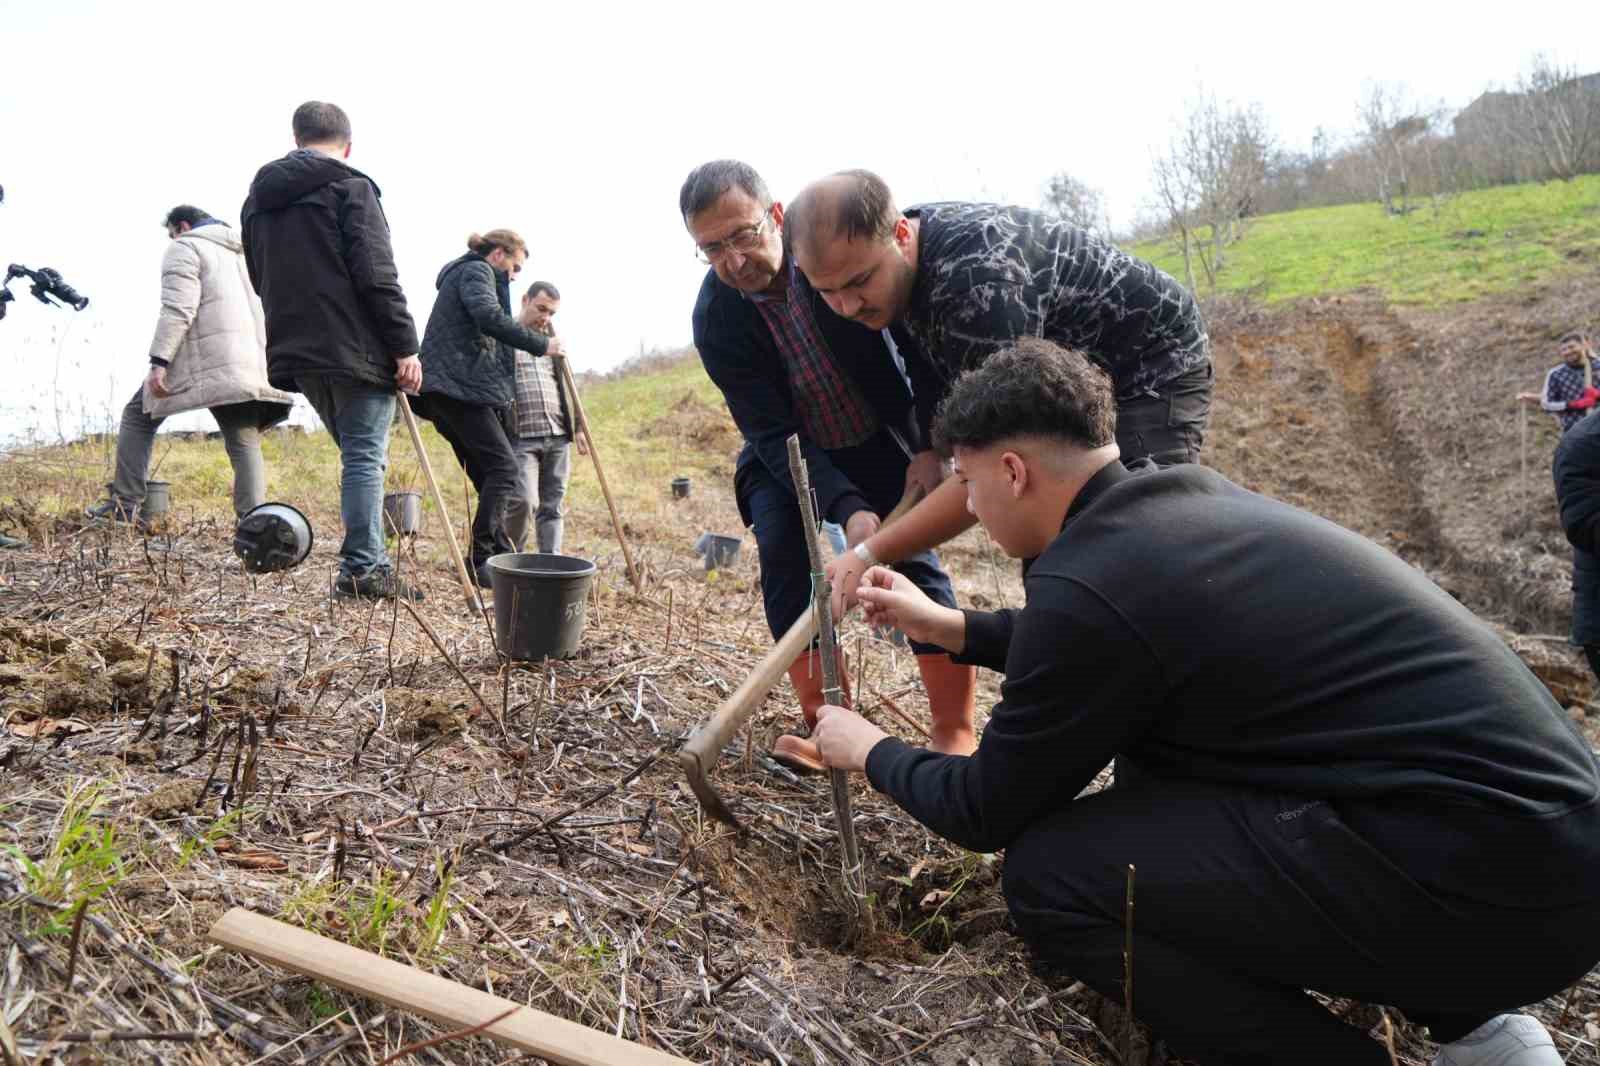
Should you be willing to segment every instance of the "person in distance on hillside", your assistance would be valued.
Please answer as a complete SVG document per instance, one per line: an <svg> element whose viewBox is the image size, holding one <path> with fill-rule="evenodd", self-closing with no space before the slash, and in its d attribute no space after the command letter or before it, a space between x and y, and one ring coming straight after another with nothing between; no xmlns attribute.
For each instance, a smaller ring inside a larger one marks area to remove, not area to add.
<svg viewBox="0 0 1600 1066"><path fill-rule="evenodd" d="M198 208L187 204L169 210L164 223L170 242L162 259L161 310L149 355L150 373L123 410L117 441L115 475L106 500L86 509L90 518L139 522L156 432L166 417L204 407L216 418L234 474L233 507L238 516L266 501L266 479L260 446L260 431L286 419L294 398L268 385L263 309L249 280L238 232Z"/></svg>
<svg viewBox="0 0 1600 1066"><path fill-rule="evenodd" d="M297 108L292 119L296 150L263 166L255 176L241 215L242 239L251 278L265 310L268 376L274 387L304 392L340 450L340 510L344 531L335 591L339 596L424 598L397 578L387 556L381 522L384 477L398 388L413 393L422 385L416 329L400 285L378 188L368 176L348 165L353 133L348 115L335 104L311 100Z"/></svg>
<svg viewBox="0 0 1600 1066"><path fill-rule="evenodd" d="M1123 997L1126 890L1135 877L1131 961L1136 1013L1185 1058L1225 1065L1388 1066L1385 1047L1333 1015L1303 990L1396 1006L1441 1043L1435 1066L1559 1066L1554 1043L1537 1019L1508 1012L1566 989L1600 960L1600 765L1550 693L1492 630L1414 568L1366 539L1292 506L1246 491L1198 464L1119 463L1112 385L1085 356L1030 337L959 378L940 412L935 438L951 449L967 503L1007 555L1032 558L1023 609L989 613L936 606L890 570L870 569L859 594L873 620L1005 674L1000 699L971 757L912 748L848 710L824 705L812 740L822 761L866 776L927 828L974 852L1005 850L1003 888L1013 920L1036 955L1119 1003ZM1117 787L1079 795L1113 756L1119 762Z"/></svg>
<svg viewBox="0 0 1600 1066"><path fill-rule="evenodd" d="M528 328L510 315L509 284L522 270L527 258L527 244L511 229L496 229L467 238L468 251L444 265L437 278L437 294L421 345L425 381L417 410L433 422L451 446L480 496L473 524L469 564L479 586L490 587L488 558L515 550L506 526L506 506L518 489L518 462L502 414L516 402L515 350L521 349L537 359L564 354L560 340Z"/></svg>
<svg viewBox="0 0 1600 1066"><path fill-rule="evenodd" d="M832 309L873 329L901 323L941 371L940 396L956 376L1023 337L1041 337L1082 351L1112 379L1118 408L1118 444L1127 462L1148 456L1160 464L1198 461L1211 402L1213 372L1207 335L1196 301L1175 279L1082 228L1039 211L995 204L934 202L899 211L887 183L867 170L851 170L822 179L803 190L790 209L789 241L799 269ZM869 564L940 544L973 524L958 485L941 487L895 527L879 532L828 566L836 611L849 606L860 574Z"/></svg>
<svg viewBox="0 0 1600 1066"><path fill-rule="evenodd" d="M509 435L518 461L519 478L507 504L507 533L518 551L526 550L530 518L534 523L538 553L560 553L563 539L563 501L570 473L570 446L575 438L579 455L587 455L587 444L575 425L574 408L552 356L539 357L519 348L515 350L515 404L509 411ZM534 281L522 295L519 324L549 338L555 335L553 319L560 306L560 292L548 281Z"/></svg>
<svg viewBox="0 0 1600 1066"><path fill-rule="evenodd" d="M874 533L914 479L913 468L931 464L930 486L937 484L939 463L925 436L939 387L932 367L908 337L878 327L864 328L833 314L800 274L784 245L784 209L752 166L733 160L715 160L693 169L680 189L679 213L707 270L692 314L694 342L706 371L719 388L745 442L736 463L735 488L740 515L756 537L766 618L775 639L800 617L812 598L809 560L785 442L798 433L820 514L844 528L848 545L857 546ZM912 645L931 707L933 749L964 754L974 746L975 670L956 663L940 647ZM900 555L897 570L939 603L955 605L951 583L931 550ZM823 700L820 654L812 647L787 671L808 727ZM797 736L780 737L773 753L789 763L815 769L815 761L800 755Z"/></svg>
<svg viewBox="0 0 1600 1066"><path fill-rule="evenodd" d="M1526 403L1538 403L1542 409L1555 416L1564 434L1594 410L1596 401L1600 399L1600 388L1594 384L1592 364L1593 348L1590 336L1582 330L1566 333L1560 340L1558 352L1563 362L1548 371L1541 393L1519 393L1519 400Z"/></svg>

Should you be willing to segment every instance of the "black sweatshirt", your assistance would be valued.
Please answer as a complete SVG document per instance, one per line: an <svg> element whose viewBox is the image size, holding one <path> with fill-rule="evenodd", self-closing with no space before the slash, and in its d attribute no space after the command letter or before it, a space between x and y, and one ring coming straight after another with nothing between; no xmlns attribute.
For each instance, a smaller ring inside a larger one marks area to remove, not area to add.
<svg viewBox="0 0 1600 1066"><path fill-rule="evenodd" d="M1593 754L1541 683L1490 629L1410 565L1354 533L1286 504L1252 493L1195 464L1127 471L1114 461L1096 474L1075 499L1060 534L1027 572L1025 609L967 615L963 660L1006 672L1001 697L972 757L944 756L889 738L872 748L866 767L871 782L934 832L975 851L1002 849L1033 821L1066 808L1112 756L1124 755L1155 776L1197 779L1333 802L1348 821L1414 878L1442 892L1514 907L1600 899L1600 775Z"/></svg>

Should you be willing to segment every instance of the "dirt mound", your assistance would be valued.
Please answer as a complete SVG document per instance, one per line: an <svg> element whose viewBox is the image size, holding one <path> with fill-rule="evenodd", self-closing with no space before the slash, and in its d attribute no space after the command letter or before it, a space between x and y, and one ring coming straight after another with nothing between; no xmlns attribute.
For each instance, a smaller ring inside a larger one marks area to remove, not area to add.
<svg viewBox="0 0 1600 1066"><path fill-rule="evenodd" d="M671 441L674 447L686 451L706 454L733 453L741 446L742 437L724 405L710 403L689 390L685 390L672 404L667 414L656 419L645 428L645 435Z"/></svg>
<svg viewBox="0 0 1600 1066"><path fill-rule="evenodd" d="M1516 633L1560 636L1570 620L1570 552L1558 523L1548 464L1558 435L1550 417L1518 408L1515 393L1535 387L1554 358L1551 342L1600 298L1600 273L1513 295L1441 311L1401 311L1368 294L1319 299L1268 309L1233 298L1210 306L1218 384L1204 460L1239 483L1328 517L1381 543L1418 567L1480 615ZM1557 641L1536 641L1545 676L1559 661L1572 684L1557 684L1563 703L1587 702L1594 694L1581 658Z"/></svg>

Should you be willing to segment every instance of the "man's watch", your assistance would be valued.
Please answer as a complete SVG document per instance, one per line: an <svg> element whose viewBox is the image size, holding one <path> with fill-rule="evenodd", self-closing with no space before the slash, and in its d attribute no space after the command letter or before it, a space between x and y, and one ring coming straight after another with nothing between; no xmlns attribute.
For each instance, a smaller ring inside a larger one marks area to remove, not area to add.
<svg viewBox="0 0 1600 1066"><path fill-rule="evenodd" d="M871 551L864 540L856 544L852 550L856 557L869 567L880 565L880 561Z"/></svg>

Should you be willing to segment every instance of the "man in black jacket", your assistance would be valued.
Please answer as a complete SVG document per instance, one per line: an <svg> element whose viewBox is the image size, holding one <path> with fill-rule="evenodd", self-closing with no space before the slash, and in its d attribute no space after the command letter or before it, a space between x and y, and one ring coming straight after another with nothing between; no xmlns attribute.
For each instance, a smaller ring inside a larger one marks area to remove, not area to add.
<svg viewBox="0 0 1600 1066"><path fill-rule="evenodd" d="M836 311L875 328L899 321L916 338L948 382L1023 337L1041 337L1081 351L1111 376L1117 405L1117 440L1126 462L1149 456L1161 465L1198 460L1210 406L1213 379L1208 338L1196 301L1175 279L1082 228L1038 211L990 203L930 203L899 211L888 187L876 174L856 169L808 185L792 205L790 238L800 270ZM867 553L886 559L934 545L969 524L958 487L951 486L936 494L894 529L867 541ZM862 565L846 556L829 567L837 608L849 603Z"/></svg>
<svg viewBox="0 0 1600 1066"><path fill-rule="evenodd" d="M312 101L299 106L292 119L296 150L258 170L240 216L247 267L266 314L268 378L273 387L305 393L340 449L343 538L337 594L423 598L396 578L387 556L381 524L384 477L397 388L413 393L422 385L416 329L400 287L378 189L369 177L346 164L353 138L349 118L336 104Z"/></svg>
<svg viewBox="0 0 1600 1066"><path fill-rule="evenodd" d="M708 269L693 314L693 334L701 361L720 390L745 441L736 465L735 492L742 519L756 536L767 621L776 638L802 615L812 595L807 550L788 460L787 438L798 432L821 518L843 526L849 546L860 546L913 483L938 484L939 461L925 442L938 388L930 365L906 338L857 326L831 313L795 269L783 245L783 210L754 168L733 160L717 160L692 170L680 192L679 211ZM972 723L975 673L937 648L915 645L916 658L930 701L934 748L965 753L975 744ZM950 584L931 550L902 557L896 569L941 603L955 604ZM822 702L821 673L814 649L791 665L788 672L808 725ZM798 763L794 737L783 737L775 748L779 755Z"/></svg>
<svg viewBox="0 0 1600 1066"><path fill-rule="evenodd" d="M473 525L470 563L479 586L490 587L487 561L492 555L516 551L506 527L506 506L518 489L519 467L501 415L515 402L515 352L518 348L537 358L564 355L559 338L538 333L520 324L510 313L509 283L526 264L527 248L521 237L507 228L469 236L467 252L444 266L437 277L438 294L423 337L421 355L426 373L420 410L450 443L480 496Z"/></svg>
<svg viewBox="0 0 1600 1066"><path fill-rule="evenodd" d="M1120 464L1110 384L1083 356L1031 338L962 376L942 409L935 436L951 449L969 505L1007 555L1031 558L1024 609L990 614L932 605L904 580L875 567L859 591L869 615L1006 675L1000 700L972 757L943 756L905 745L848 711L824 706L814 740L829 765L859 770L928 828L976 852L1006 848L1003 889L1016 924L1035 952L1118 1002L1123 997L1125 892L1134 878L1132 961L1136 1013L1184 1055L1206 1063L1388 1064L1388 1052L1302 993L1303 989L1397 1006L1440 1041L1443 1066L1540 1066L1561 1061L1536 1019L1502 1013L1565 989L1600 959L1600 771L1592 752L1542 685L1489 628L1408 564L1357 535L1298 509L1243 490L1199 465ZM1117 788L1079 795L1113 755L1119 764Z"/></svg>
<svg viewBox="0 0 1600 1066"><path fill-rule="evenodd" d="M1583 648L1592 671L1600 678L1600 418L1581 418L1563 436L1554 456L1553 472L1561 522L1573 550L1573 571L1572 642Z"/></svg>

